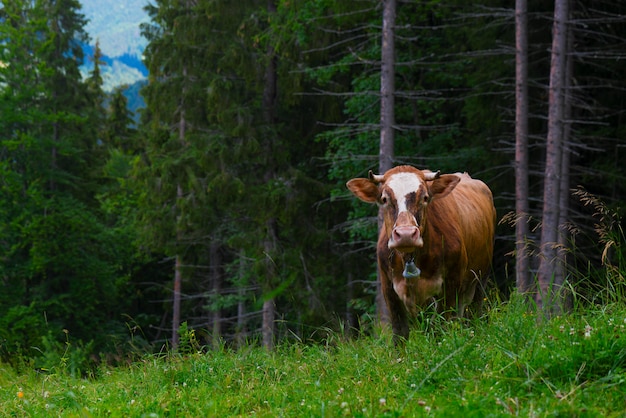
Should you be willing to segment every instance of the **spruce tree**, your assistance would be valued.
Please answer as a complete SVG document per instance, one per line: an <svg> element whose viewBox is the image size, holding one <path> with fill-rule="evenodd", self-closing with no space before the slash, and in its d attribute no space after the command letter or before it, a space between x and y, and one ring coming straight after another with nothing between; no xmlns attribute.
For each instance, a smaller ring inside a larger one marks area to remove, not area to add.
<svg viewBox="0 0 626 418"><path fill-rule="evenodd" d="M6 261L3 265L7 279L6 286L13 294L9 310L28 305L32 318L46 318L46 326L37 328L40 338L64 340L66 336L60 331L65 328L75 342L93 343L101 350L109 343L101 330L110 326L113 333L119 317L114 316L120 261L117 257L115 232L108 229L101 222L93 173L104 161L98 160L93 152L98 140L99 100L93 100L79 70L83 57L79 42L88 40L83 28L85 22L77 0L43 1L16 1L3 5L0 26L7 48L3 48L0 91L4 102L15 110L2 113L1 166L5 174L1 193L5 205L0 228L6 232Z"/></svg>

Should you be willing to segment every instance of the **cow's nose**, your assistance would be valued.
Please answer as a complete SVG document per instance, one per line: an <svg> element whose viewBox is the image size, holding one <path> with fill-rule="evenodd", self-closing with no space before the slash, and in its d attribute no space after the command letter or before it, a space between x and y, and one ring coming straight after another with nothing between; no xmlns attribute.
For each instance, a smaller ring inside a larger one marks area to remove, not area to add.
<svg viewBox="0 0 626 418"><path fill-rule="evenodd" d="M417 247L421 247L423 243L419 228L415 226L398 226L393 229L391 239L389 242L389 248L396 249L407 252L412 251Z"/></svg>

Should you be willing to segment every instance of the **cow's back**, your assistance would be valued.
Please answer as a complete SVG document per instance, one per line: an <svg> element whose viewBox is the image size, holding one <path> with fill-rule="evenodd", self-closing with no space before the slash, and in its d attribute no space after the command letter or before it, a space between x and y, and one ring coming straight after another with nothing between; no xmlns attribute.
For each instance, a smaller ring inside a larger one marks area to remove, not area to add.
<svg viewBox="0 0 626 418"><path fill-rule="evenodd" d="M473 179L466 173L455 173L462 179L449 197L456 202L458 218L463 244L467 253L468 269L480 276L486 276L491 266L496 220L496 214L491 191L482 181Z"/></svg>

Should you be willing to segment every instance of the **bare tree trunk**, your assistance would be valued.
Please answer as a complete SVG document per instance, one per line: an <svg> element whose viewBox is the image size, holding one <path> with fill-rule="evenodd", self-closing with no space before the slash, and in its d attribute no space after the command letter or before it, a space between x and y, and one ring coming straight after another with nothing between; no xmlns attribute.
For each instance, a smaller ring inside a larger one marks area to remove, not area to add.
<svg viewBox="0 0 626 418"><path fill-rule="evenodd" d="M262 309L262 342L264 348L271 351L274 347L275 341L275 303L273 298L270 298L264 301Z"/></svg>
<svg viewBox="0 0 626 418"><path fill-rule="evenodd" d="M266 273L265 282L262 287L264 293L264 297L269 297L263 302L262 325L262 330L263 346L270 351L274 348L275 332L275 303L274 298L266 296L271 292L272 285L276 279L277 274L274 261L271 257L275 254L277 246L276 219L272 217L266 221L266 236L263 244L266 257ZM273 125L276 120L277 84L277 59L275 51L272 45L269 45L267 52L268 62L265 73L265 84L263 94L263 107L265 123L269 126ZM268 164L265 180L268 182L274 179L275 175L274 171L275 167L271 161L271 155L273 154L274 138L266 138L266 144L267 148L266 152L270 161ZM267 10L269 14L276 14L276 7L275 0L268 0L267 5Z"/></svg>
<svg viewBox="0 0 626 418"><path fill-rule="evenodd" d="M246 314L245 301L245 290L243 280L245 273L246 264L245 261L245 254L243 250L240 250L239 259L239 281L238 290L237 321L236 334L235 339L238 347L242 347L244 345L247 332L245 314Z"/></svg>
<svg viewBox="0 0 626 418"><path fill-rule="evenodd" d="M182 256L177 253L175 260L175 269L173 289L173 300L172 333L172 351L176 351L178 347L179 339L180 314L182 281L183 273L182 271L183 267ZM177 200L181 200L183 197L183 190L179 183L177 186ZM177 240L180 241L181 237L181 233L177 225ZM184 132L184 128L180 129Z"/></svg>
<svg viewBox="0 0 626 418"><path fill-rule="evenodd" d="M394 157L395 93L395 41L394 37L396 13L396 0L383 0L382 36L381 61L381 99L380 122L379 169L381 174L392 168ZM377 281L376 303L379 319L382 325L390 325L390 315L382 293L380 276ZM382 211L378 212L378 230L380 231L383 222Z"/></svg>
<svg viewBox="0 0 626 418"><path fill-rule="evenodd" d="M345 336L349 338L352 334L354 329L356 329L356 324L354 312L352 305L352 302L354 298L354 288L353 277L352 273L348 272L346 286L347 290L346 299L346 309L345 332Z"/></svg>
<svg viewBox="0 0 626 418"><path fill-rule="evenodd" d="M558 246L559 210L563 140L564 81L566 61L568 4L568 0L555 0L553 36L551 59L549 96L548 133L547 137L542 222L538 279L539 288L536 297L538 308L543 310L545 315L558 314L560 309L556 296L561 289L563 278L556 267L558 260L557 250Z"/></svg>
<svg viewBox="0 0 626 418"><path fill-rule="evenodd" d="M515 134L516 138L515 157L516 192L516 283L518 292L526 293L531 289L532 285L527 244L527 239L529 232L529 213L528 146L528 108L529 104L528 93L528 35L527 0L516 0L515 12L516 22L516 125Z"/></svg>
<svg viewBox="0 0 626 418"><path fill-rule="evenodd" d="M381 107L380 120L381 124L380 133L379 164L379 169L381 174L391 168L394 160L394 134L395 114L394 110L395 102L395 49L394 30L396 15L396 0L383 0L382 44L381 53Z"/></svg>
<svg viewBox="0 0 626 418"><path fill-rule="evenodd" d="M274 348L275 334L275 302L273 297L266 296L271 293L272 288L272 284L275 280L277 275L275 262L272 258L276 251L277 246L276 223L274 219L269 219L266 225L266 237L263 244L264 248L266 268L265 267L266 276L264 285L261 287L264 293L263 297L268 299L264 300L262 311L262 332L263 346L270 351Z"/></svg>
<svg viewBox="0 0 626 418"><path fill-rule="evenodd" d="M209 250L210 266L210 279L213 289L213 293L217 299L220 297L222 284L221 267L220 244L214 239L210 244ZM218 349L220 347L221 335L221 309L217 308L212 312L212 333L211 342L214 349Z"/></svg>
<svg viewBox="0 0 626 418"><path fill-rule="evenodd" d="M175 261L175 269L173 295L173 305L172 328L172 338L171 343L172 351L176 351L178 347L179 341L180 312L181 293L182 273L182 263L181 256L177 254Z"/></svg>
<svg viewBox="0 0 626 418"><path fill-rule="evenodd" d="M564 282L568 270L567 250L569 246L570 235L568 227L568 221L570 193L570 161L572 141L571 127L572 113L571 85L574 74L574 69L572 52L574 43L572 26L568 25L567 32L567 53L563 94L564 98L563 115L563 146L561 166L560 192L559 201L558 261L557 268L559 272L556 276L563 277ZM563 288L560 292L559 303L566 310L571 310L572 300L569 289ZM571 16L571 6L568 15Z"/></svg>
<svg viewBox="0 0 626 418"><path fill-rule="evenodd" d="M182 278L182 263L181 254L176 255L174 282L173 303L172 334L172 350L174 351L178 348L179 338L180 314ZM186 129L185 98L185 86L181 93L180 114L178 128L179 141L182 147L186 147ZM179 182L177 185L177 205L178 213L176 222L183 218L181 206L178 202L182 201L184 195L182 186ZM179 244L182 238L181 226L176 225L176 239ZM183 65L182 75L185 80L187 76L187 68Z"/></svg>

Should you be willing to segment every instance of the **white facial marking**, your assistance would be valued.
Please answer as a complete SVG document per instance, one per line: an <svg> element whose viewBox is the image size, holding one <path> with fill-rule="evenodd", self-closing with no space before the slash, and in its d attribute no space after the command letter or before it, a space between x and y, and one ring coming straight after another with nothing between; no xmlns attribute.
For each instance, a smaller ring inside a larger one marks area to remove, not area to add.
<svg viewBox="0 0 626 418"><path fill-rule="evenodd" d="M407 211L406 202L408 195L411 193L417 192L422 184L421 178L412 173L397 173L392 176L386 184L392 189L396 197L398 208L398 213L405 211Z"/></svg>

